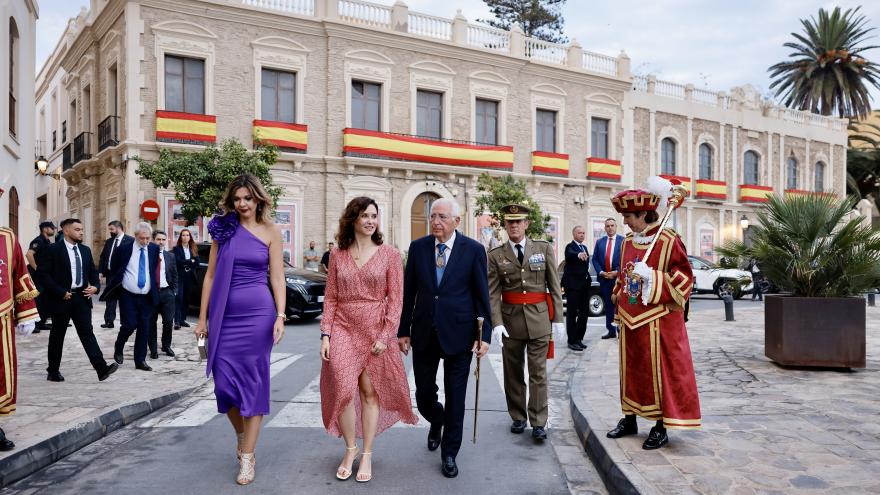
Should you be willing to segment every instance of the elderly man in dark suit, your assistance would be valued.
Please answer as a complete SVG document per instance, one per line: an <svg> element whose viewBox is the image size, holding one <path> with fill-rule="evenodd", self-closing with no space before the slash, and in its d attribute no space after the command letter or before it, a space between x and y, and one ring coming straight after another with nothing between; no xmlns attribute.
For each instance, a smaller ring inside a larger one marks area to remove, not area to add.
<svg viewBox="0 0 880 495"><path fill-rule="evenodd" d="M613 324L616 311L611 296L620 268L620 252L624 237L616 234L616 222L612 217L605 220L605 231L607 235L597 239L594 249L593 265L598 277L600 288L604 303L607 333L600 338L604 339L617 337L617 329Z"/></svg>
<svg viewBox="0 0 880 495"><path fill-rule="evenodd" d="M158 269L160 247L151 242L152 228L147 222L140 222L135 229L135 242L122 245L114 253L110 261L112 267L107 289L101 296L101 300L112 299L118 300L120 309L121 323L114 350L114 360L122 365L124 345L132 333L136 331L134 354L135 369L146 371L153 371L146 362L150 321L155 310L159 303L159 284Z"/></svg>
<svg viewBox="0 0 880 495"><path fill-rule="evenodd" d="M171 348L172 334L172 327L174 323L176 294L178 289L178 274L175 256L172 252L165 250L167 237L164 231L157 230L152 233L153 242L160 248L159 269L159 303L154 312L151 319L149 340L148 342L151 359L158 359L157 339L158 335L158 318L161 313L162 321L161 350L169 357L176 356Z"/></svg>
<svg viewBox="0 0 880 495"><path fill-rule="evenodd" d="M60 223L64 236L62 241L49 245L41 256L37 273L44 291L47 305L51 312L52 329L49 337L47 379L54 382L62 382L65 378L59 373L64 341L68 323L72 320L83 347L100 380L104 380L117 370L118 366L114 363L107 365L93 332L91 315L92 309L92 298L98 291L100 286L99 277L89 248L81 243L84 235L83 223L78 219L70 218Z"/></svg>
<svg viewBox="0 0 880 495"><path fill-rule="evenodd" d="M111 258L117 248L125 244L134 242L134 237L125 234L123 224L118 220L114 220L108 223L108 229L110 236L105 242L100 255L98 268L100 275L107 279L109 278L111 271ZM103 328L113 328L116 315L117 303L116 299L107 299L104 315L104 323L100 325Z"/></svg>
<svg viewBox="0 0 880 495"><path fill-rule="evenodd" d="M431 235L415 240L410 244L404 278L403 310L398 332L400 350L405 353L413 349L413 370L416 388L416 401L419 412L429 422L428 449L433 451L441 447L441 474L450 478L458 476L456 458L462 440L466 390L471 361L474 353L480 358L488 352L492 329L487 276L487 259L484 247L456 230L461 220L459 204L447 199L439 199L432 204L430 212ZM436 374L441 358L444 364L446 405L439 404ZM476 317L486 318L477 337Z"/></svg>
<svg viewBox="0 0 880 495"><path fill-rule="evenodd" d="M564 254L565 260L565 267L561 282L566 294L566 327L568 348L574 351L583 351L587 347L582 341L585 335L589 313L588 303L589 299L589 290L592 282L589 273L589 251L584 243L586 232L582 226L578 225L573 228L572 233L573 239L565 248Z"/></svg>

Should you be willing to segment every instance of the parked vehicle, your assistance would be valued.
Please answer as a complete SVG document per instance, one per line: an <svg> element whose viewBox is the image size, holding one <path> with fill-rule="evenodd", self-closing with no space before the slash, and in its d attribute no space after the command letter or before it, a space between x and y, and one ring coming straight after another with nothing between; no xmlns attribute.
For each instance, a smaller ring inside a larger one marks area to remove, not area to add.
<svg viewBox="0 0 880 495"><path fill-rule="evenodd" d="M591 280L591 286L589 290L589 296L588 309L590 317L594 317L604 315L605 307L604 301L601 296L601 292L597 278L597 275L591 263L589 269L589 273ZM565 260L559 264L558 270L560 279L561 280L564 272L565 264ZM566 305L566 296L563 288L562 296L564 309Z"/></svg>
<svg viewBox="0 0 880 495"><path fill-rule="evenodd" d="M294 267L285 261L285 278L287 287L286 308L285 312L288 318L296 318L300 320L311 320L322 314L326 281L326 275L308 270ZM199 308L202 288L204 277L207 270L210 248L210 243L198 243L200 263L196 276L198 281L191 294L190 307Z"/></svg>
<svg viewBox="0 0 880 495"><path fill-rule="evenodd" d="M704 258L688 255L694 276L694 286L691 293L698 294L715 294L720 298L726 294L731 294L736 300L752 290L752 278L750 273L744 270L736 269L725 269Z"/></svg>

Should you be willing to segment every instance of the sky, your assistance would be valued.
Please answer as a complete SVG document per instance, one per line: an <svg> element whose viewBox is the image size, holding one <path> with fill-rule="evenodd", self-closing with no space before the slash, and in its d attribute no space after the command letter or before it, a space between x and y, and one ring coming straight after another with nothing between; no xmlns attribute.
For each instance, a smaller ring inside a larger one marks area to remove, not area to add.
<svg viewBox="0 0 880 495"><path fill-rule="evenodd" d="M800 19L817 15L820 8L831 9L838 4L842 9L858 7L859 2L845 1L835 3L810 0L653 0L631 1L568 0L563 11L565 22L564 34L577 40L585 50L616 56L623 49L631 59L632 72L638 74L655 74L660 79L718 91L726 91L735 86L751 84L763 95L770 96L768 67L786 58L790 51L782 44L793 39L790 33L802 31ZM62 34L68 20L90 2L80 0L38 0L40 9L37 31L37 71L41 67ZM490 17L488 9L481 0L404 0L411 10L452 19L458 7L469 21ZM860 10L869 20L868 26L877 28L871 44L880 45L880 1L867 1ZM864 53L869 60L880 61L880 48ZM873 108L880 108L880 91L872 90ZM378 3L393 4L393 0L371 0Z"/></svg>

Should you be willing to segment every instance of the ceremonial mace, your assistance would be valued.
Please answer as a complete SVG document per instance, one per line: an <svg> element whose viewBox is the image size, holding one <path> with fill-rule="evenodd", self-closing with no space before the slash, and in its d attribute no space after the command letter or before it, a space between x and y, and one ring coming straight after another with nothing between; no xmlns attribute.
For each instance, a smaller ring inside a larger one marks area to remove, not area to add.
<svg viewBox="0 0 880 495"><path fill-rule="evenodd" d="M480 360L481 358L478 353L476 367L474 374L476 378L475 389L474 421L473 430L473 443L476 444L479 396L480 374ZM482 329L485 318L481 317L477 317L476 322L477 323L476 338L477 342L482 343ZM478 351L479 353L479 346Z"/></svg>

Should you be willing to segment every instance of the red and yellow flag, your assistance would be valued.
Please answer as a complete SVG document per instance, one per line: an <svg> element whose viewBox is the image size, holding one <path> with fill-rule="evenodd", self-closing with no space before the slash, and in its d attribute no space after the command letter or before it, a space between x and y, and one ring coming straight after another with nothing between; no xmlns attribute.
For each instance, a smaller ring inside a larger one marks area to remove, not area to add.
<svg viewBox="0 0 880 495"><path fill-rule="evenodd" d="M603 158L589 157L587 159L587 177L593 179L599 179L616 181L620 181L621 177L621 170L622 170L620 161Z"/></svg>
<svg viewBox="0 0 880 495"><path fill-rule="evenodd" d="M696 182L696 197L699 198L725 200L727 197L727 189L726 182L701 179L697 179Z"/></svg>
<svg viewBox="0 0 880 495"><path fill-rule="evenodd" d="M513 148L509 146L476 145L445 142L409 136L360 129L346 128L343 132L343 149L345 153L374 158L386 158L455 165L485 167L509 170L513 168Z"/></svg>
<svg viewBox="0 0 880 495"><path fill-rule="evenodd" d="M301 150L304 151L307 149L307 126L303 124L298 124L261 120L253 120L253 136L255 142L261 141L271 143L281 148Z"/></svg>
<svg viewBox="0 0 880 495"><path fill-rule="evenodd" d="M531 155L532 170L533 172L556 175L568 176L569 170L569 155L538 151L533 151Z"/></svg>
<svg viewBox="0 0 880 495"><path fill-rule="evenodd" d="M156 140L172 142L193 142L199 144L208 144L216 142L216 116L212 115L194 114L161 110L156 110Z"/></svg>
<svg viewBox="0 0 880 495"><path fill-rule="evenodd" d="M763 203L768 201L767 197L773 194L773 187L757 185L744 184L739 186L740 190L740 201L745 202L754 202Z"/></svg>

